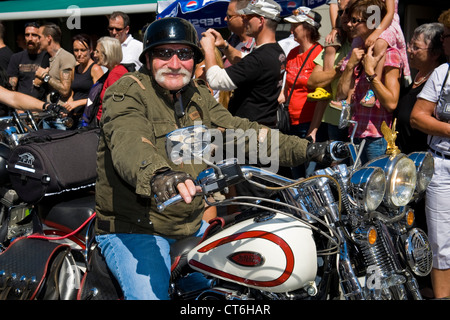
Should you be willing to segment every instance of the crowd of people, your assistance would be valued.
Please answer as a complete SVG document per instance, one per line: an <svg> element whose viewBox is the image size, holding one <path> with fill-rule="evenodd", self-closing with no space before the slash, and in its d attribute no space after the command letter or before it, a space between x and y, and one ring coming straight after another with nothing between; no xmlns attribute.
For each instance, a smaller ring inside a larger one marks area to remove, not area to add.
<svg viewBox="0 0 450 320"><path fill-rule="evenodd" d="M108 28L109 36L98 39L95 43L92 37L84 33L76 34L72 39L72 53L61 45L63 35L60 27L54 23L46 23L42 25L36 22L26 23L24 27L25 47L22 51L14 53L3 43L4 26L0 23L0 70L2 74L2 80L0 84L2 88L34 97L41 102L41 107L48 106L52 102L62 106L70 118L74 120L73 129L80 127L80 119L87 104L90 90L96 82L102 79L103 87L101 94L102 98L106 89L126 72L137 70L142 66L139 57L143 47L142 42L134 38L130 33L130 18L126 13L117 11L110 14ZM1 103L17 109L31 109L36 112L35 105L39 102L20 97L12 101L29 101L28 106L12 104L3 98ZM66 130L67 126L59 118L54 121L44 122L44 128L54 128ZM101 101L97 117L99 121L101 114ZM7 109L3 108L3 114L8 113Z"/></svg>
<svg viewBox="0 0 450 320"><path fill-rule="evenodd" d="M190 23L182 19L168 18L157 20L146 28L143 43L129 35L130 19L125 13L115 12L109 18L110 37L102 37L94 44L88 35L81 34L73 37L73 54L61 47L61 29L55 24L39 25L35 23L25 25L26 50L13 54L0 48L0 68L5 65L8 83L2 84L0 101L18 109L44 110L56 93L59 104L72 114L82 114L91 87L102 77L106 77L101 94L101 105L96 116L102 131L99 144L96 220L97 239L108 264L121 286L127 299L166 299L170 273L169 244L191 234L201 235L211 214L205 219L203 199L194 197L197 191L192 179L203 167L187 166L182 168L169 162L164 152L164 135L176 128L187 126L200 119L209 126L214 125L225 128L255 129L260 139L272 139L265 129L277 129L277 107L281 102L289 106L291 131L280 135L280 165L290 169L287 175L296 178L307 175L320 165L329 140L347 140L353 128L338 128L341 109L350 105L353 118L358 124L355 136L355 143L365 142L361 160L365 163L385 153L387 146L381 128L383 121L390 127L397 118L398 146L405 153L431 150L435 160L435 171L423 207L434 257L431 277L435 298L450 297L450 214L448 202L450 158L450 85L448 60L450 53L450 10L443 12L438 21L420 25L409 40L404 38L398 14L398 0L347 0L329 1L332 30L325 35L321 28L322 16L314 10L301 6L282 19L280 6L275 0L231 0L225 17L232 36L226 40L218 30L210 29L199 35ZM154 195L162 201L176 190L186 201L162 214L156 212ZM276 40L277 25L283 20L291 25L291 37L285 42ZM378 27L371 25L370 6L377 6L381 15ZM249 186L236 190L240 194L257 192ZM59 123L47 123L51 127L62 128ZM321 31L325 37L324 44L320 43ZM226 101L219 94L227 92ZM3 63L8 54L9 64ZM146 270L138 275L136 269ZM4 30L0 26L0 39Z"/></svg>

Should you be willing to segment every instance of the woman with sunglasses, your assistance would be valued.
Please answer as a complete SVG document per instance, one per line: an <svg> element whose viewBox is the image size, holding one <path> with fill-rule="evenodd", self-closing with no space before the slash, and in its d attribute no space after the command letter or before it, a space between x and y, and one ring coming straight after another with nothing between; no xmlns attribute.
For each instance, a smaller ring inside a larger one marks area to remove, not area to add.
<svg viewBox="0 0 450 320"><path fill-rule="evenodd" d="M388 48L394 48L398 50L401 57L402 63L401 71L406 85L410 85L411 81L410 70L407 56L405 39L400 24L400 19L398 13L398 0L383 0L384 6L374 4L367 6L361 3L360 8L365 7L364 18L350 18L352 24L365 23L373 32L367 38L363 39L360 37L355 37L352 43L352 48L361 47L367 48L374 45L374 56L383 56ZM371 107L375 104L376 98L373 90L369 89L360 102L364 107ZM377 65L375 71L379 78L383 68L383 60ZM351 99L349 95L346 100L339 103L333 103L335 108L341 109L343 103L349 103Z"/></svg>
<svg viewBox="0 0 450 320"><path fill-rule="evenodd" d="M100 96L100 104L97 115L97 119L99 122L101 117L102 111L102 103L103 99L106 89L114 83L123 75L128 72L127 68L121 64L122 58L123 60L123 55L120 41L118 39L110 37L103 37L98 39L95 51L94 52L94 56L96 59L98 64L107 68L108 75L104 83Z"/></svg>
<svg viewBox="0 0 450 320"><path fill-rule="evenodd" d="M428 148L427 139L427 135L419 130L411 128L410 121L411 112L417 99L417 95L421 92L426 82L435 68L444 63L446 59L444 53L441 38L443 31L443 26L439 23L430 23L421 25L414 30L412 37L408 45L408 55L411 68L417 70L415 77L412 84L401 95L397 108L394 112L394 117L397 118L397 129L398 133L396 142L402 152L406 154L415 151L426 151Z"/></svg>
<svg viewBox="0 0 450 320"><path fill-rule="evenodd" d="M434 175L426 191L425 208L429 240L433 251L433 268L431 272L431 279L435 298L446 298L450 297L450 191L450 63L443 63L433 71L420 93L411 113L411 126L427 134L429 149L434 159ZM439 16L438 21L444 25L444 30L441 37L447 62L450 56L450 8Z"/></svg>
<svg viewBox="0 0 450 320"><path fill-rule="evenodd" d="M435 68L445 62L445 57L441 38L443 31L443 26L439 23L427 23L416 28L408 45L408 54L411 69L418 70L412 84L402 92L397 108L394 112L394 116L397 120L397 138L396 143L403 154L408 154L415 151L428 151L427 134L411 127L410 120L411 112L417 99L417 95L421 92L426 82ZM423 198L413 204L413 209L415 210L416 226L427 231L425 212L425 199ZM417 279L424 297L432 297L433 295L430 282L428 277L421 277Z"/></svg>
<svg viewBox="0 0 450 320"><path fill-rule="evenodd" d="M365 145L361 157L362 164L385 153L387 145L380 128L384 121L390 128L392 123L392 112L396 109L400 93L401 72L403 65L400 52L394 48L389 48L384 55L374 55L374 46L367 47L353 48L350 58L346 62L345 67L338 84L337 97L348 97L351 90L354 90L352 96L352 119L358 122L355 138L355 143L360 143L365 139ZM386 13L385 3L381 0L360 0L354 2L347 8L349 19L348 25L350 34L353 39L359 37L365 42L375 30L366 23L370 17L368 6L379 6L382 19ZM376 98L375 103L371 109L362 105L361 102L369 89L374 91ZM382 73L378 77L375 71L377 65L384 58Z"/></svg>

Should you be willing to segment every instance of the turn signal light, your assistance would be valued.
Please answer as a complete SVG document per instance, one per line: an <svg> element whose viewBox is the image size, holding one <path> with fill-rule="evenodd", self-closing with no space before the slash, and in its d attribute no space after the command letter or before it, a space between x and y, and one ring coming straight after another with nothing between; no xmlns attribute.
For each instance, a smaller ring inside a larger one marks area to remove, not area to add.
<svg viewBox="0 0 450 320"><path fill-rule="evenodd" d="M411 227L413 224L415 220L415 215L413 210L412 209L408 210L408 211L406 215L406 220L407 226Z"/></svg>
<svg viewBox="0 0 450 320"><path fill-rule="evenodd" d="M375 243L377 239L377 232L375 228L371 228L368 233L367 238L368 241L370 245L376 244Z"/></svg>

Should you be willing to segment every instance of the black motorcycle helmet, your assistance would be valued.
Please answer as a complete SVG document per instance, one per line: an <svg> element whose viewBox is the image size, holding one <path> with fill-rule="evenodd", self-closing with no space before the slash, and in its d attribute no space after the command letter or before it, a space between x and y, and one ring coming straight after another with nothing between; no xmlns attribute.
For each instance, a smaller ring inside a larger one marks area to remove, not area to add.
<svg viewBox="0 0 450 320"><path fill-rule="evenodd" d="M144 49L139 58L142 63L146 64L145 53L157 46L165 44L185 44L190 46L194 51L194 62L196 64L202 61L204 57L202 52L198 46L198 36L195 28L191 23L184 19L176 17L167 17L155 21L148 26L144 35L143 45Z"/></svg>

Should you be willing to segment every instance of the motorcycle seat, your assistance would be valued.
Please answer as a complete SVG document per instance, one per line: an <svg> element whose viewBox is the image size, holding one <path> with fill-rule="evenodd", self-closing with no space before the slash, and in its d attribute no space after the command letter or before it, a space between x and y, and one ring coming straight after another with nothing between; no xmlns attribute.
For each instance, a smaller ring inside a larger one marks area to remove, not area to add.
<svg viewBox="0 0 450 320"><path fill-rule="evenodd" d="M79 197L58 199L43 202L38 205L38 213L43 223L47 226L63 232L64 233L70 233L78 228L95 213L95 195L90 194ZM88 230L89 225L82 228L78 234L81 239L84 239Z"/></svg>
<svg viewBox="0 0 450 320"><path fill-rule="evenodd" d="M170 248L171 266L171 278L177 278L182 275L189 270L187 258L187 253L191 250L201 241L201 237L190 237L183 239L179 240L172 244Z"/></svg>

